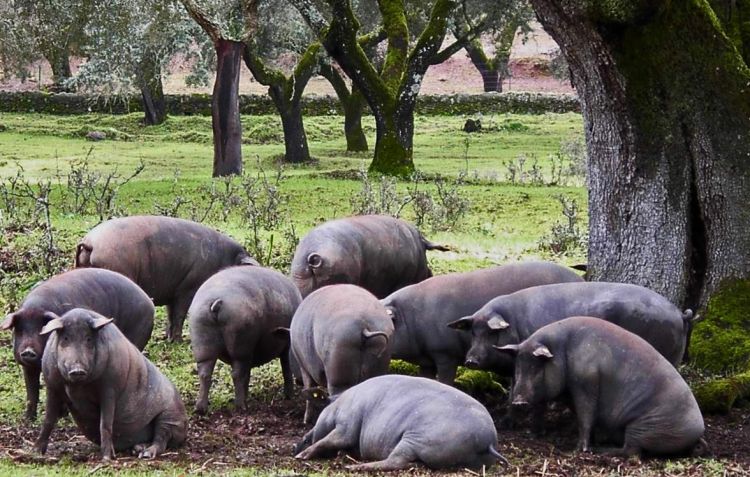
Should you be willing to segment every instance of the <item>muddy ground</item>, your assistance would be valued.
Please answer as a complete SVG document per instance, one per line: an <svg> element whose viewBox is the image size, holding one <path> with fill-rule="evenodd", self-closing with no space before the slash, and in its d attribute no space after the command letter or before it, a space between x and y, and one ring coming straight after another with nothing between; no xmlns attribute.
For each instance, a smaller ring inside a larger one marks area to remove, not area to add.
<svg viewBox="0 0 750 477"><path fill-rule="evenodd" d="M628 476L655 475L705 476L714 475L750 475L750 409L735 410L729 416L707 416L705 438L710 447L709 458L658 459L654 458L628 459L575 452L576 428L573 416L568 410L548 412L548 432L542 437L533 437L527 428L499 431L499 449L511 463L511 468L496 467L487 470L487 475L568 476L619 475ZM153 469L169 466L183 468L187 473L214 472L221 473L232 469L251 467L278 471L283 470L282 475L300 475L346 471L345 466L354 462L352 457L341 455L336 459L306 462L296 461L292 455L292 447L305 432L302 420L304 408L299 400L283 400L276 402L252 403L246 414L235 414L228 410L218 411L203 417L194 416L191 420L189 437L185 448L169 452L150 464ZM101 467L96 447L77 432L68 419L53 434L48 455L42 458L30 452L37 429L37 425L0 426L0 452L18 462L55 463L62 458L81 463L94 470ZM119 454L114 469L141 468L134 457ZM414 475L447 475L443 472L431 472L419 465L407 472ZM502 415L502 404L490 403L494 416ZM472 475L469 471L461 470L462 475Z"/></svg>

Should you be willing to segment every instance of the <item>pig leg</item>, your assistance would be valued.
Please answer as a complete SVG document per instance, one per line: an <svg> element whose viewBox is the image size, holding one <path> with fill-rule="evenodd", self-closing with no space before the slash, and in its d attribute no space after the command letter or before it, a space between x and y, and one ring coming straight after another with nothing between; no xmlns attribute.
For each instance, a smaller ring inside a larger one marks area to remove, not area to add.
<svg viewBox="0 0 750 477"><path fill-rule="evenodd" d="M200 383L198 397L195 406L195 411L199 414L205 414L208 409L208 398L209 392L212 382L212 376L216 362L216 358L212 360L208 360L197 363L197 366Z"/></svg>
<svg viewBox="0 0 750 477"><path fill-rule="evenodd" d="M114 390L107 388L102 391L102 395L100 399L100 437L102 460L108 461L115 457L114 446L112 432L114 420L115 406L115 401Z"/></svg>
<svg viewBox="0 0 750 477"><path fill-rule="evenodd" d="M314 424L317 418L319 413L317 408L311 399L306 399L305 406L305 413L303 423L307 425ZM316 384L310 376L305 370L301 369L301 373L303 382L303 389L309 389L316 386Z"/></svg>
<svg viewBox="0 0 750 477"><path fill-rule="evenodd" d="M26 366L22 366L27 395L26 410L25 416L28 421L32 421L36 419L37 413L37 408L39 399L40 381L40 369Z"/></svg>
<svg viewBox="0 0 750 477"><path fill-rule="evenodd" d="M403 438L391 452L388 457L384 460L361 464L347 466L347 470L356 470L360 471L377 470L383 471L400 470L409 467L411 463L417 460L417 456L413 450L412 445ZM435 450L439 452L442 450Z"/></svg>
<svg viewBox="0 0 750 477"><path fill-rule="evenodd" d="M596 397L598 394L598 390L596 386L583 386L571 392L576 416L577 416L579 433L578 442L578 449L583 452L591 452L590 441L592 432L594 427L594 423L597 410L597 402Z"/></svg>
<svg viewBox="0 0 750 477"><path fill-rule="evenodd" d="M288 350L285 350L280 356L280 361L282 372L283 379L284 383L284 395L285 399L290 399L293 391L294 385L294 379L292 373L289 354Z"/></svg>
<svg viewBox="0 0 750 477"><path fill-rule="evenodd" d="M440 357L436 360L437 376L437 380L442 383L453 386L455 381L456 373L457 369L457 365L454 360L453 360L448 357Z"/></svg>
<svg viewBox="0 0 750 477"><path fill-rule="evenodd" d="M183 324L193 297L195 293L193 292L182 292L177 295L170 304L167 305L168 319L166 334L167 340L173 342L182 342L182 334Z"/></svg>
<svg viewBox="0 0 750 477"><path fill-rule="evenodd" d="M418 372L419 377L422 377L430 379L435 379L437 372L436 367L432 364L427 365L421 364L419 366L419 374Z"/></svg>
<svg viewBox="0 0 750 477"><path fill-rule="evenodd" d="M242 361L236 360L232 362L232 372L231 372L234 385L235 399L234 401L235 409L239 411L246 411L246 402L249 384L251 367L251 359L248 361Z"/></svg>
<svg viewBox="0 0 750 477"><path fill-rule="evenodd" d="M150 459L155 458L165 450L170 443L174 445L180 445L185 439L184 427L180 425L182 419L178 416L173 416L172 412L164 411L155 418L154 425L154 437L151 445L142 444L134 446L134 450L139 453L139 458Z"/></svg>
<svg viewBox="0 0 750 477"><path fill-rule="evenodd" d="M332 453L345 448L351 447L354 442L356 442L355 436L350 436L345 427L338 426L325 436L295 456L295 458L305 460L311 459L315 457Z"/></svg>
<svg viewBox="0 0 750 477"><path fill-rule="evenodd" d="M36 450L41 454L46 453L51 433L57 421L63 412L64 406L63 400L64 390L56 389L50 385L47 391L47 397L45 407L45 414L40 433L35 444Z"/></svg>

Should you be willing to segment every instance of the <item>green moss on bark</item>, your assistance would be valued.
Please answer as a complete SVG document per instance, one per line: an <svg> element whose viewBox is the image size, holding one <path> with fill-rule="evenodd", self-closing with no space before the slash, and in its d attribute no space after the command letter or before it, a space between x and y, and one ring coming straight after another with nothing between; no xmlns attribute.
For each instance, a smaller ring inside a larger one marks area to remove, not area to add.
<svg viewBox="0 0 750 477"><path fill-rule="evenodd" d="M724 283L710 299L704 315L704 320L696 324L691 337L690 352L693 364L697 367L710 372L719 373L733 372L747 369L750 364L750 280L733 280Z"/></svg>
<svg viewBox="0 0 750 477"><path fill-rule="evenodd" d="M728 413L738 400L750 397L750 371L725 378L721 378L697 385L693 387L693 392L700 407L704 413Z"/></svg>

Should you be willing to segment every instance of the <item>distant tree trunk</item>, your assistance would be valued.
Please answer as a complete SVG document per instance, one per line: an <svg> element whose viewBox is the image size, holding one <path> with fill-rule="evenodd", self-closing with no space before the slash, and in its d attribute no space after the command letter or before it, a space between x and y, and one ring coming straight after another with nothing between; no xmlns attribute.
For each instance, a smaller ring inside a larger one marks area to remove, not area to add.
<svg viewBox="0 0 750 477"><path fill-rule="evenodd" d="M71 88L64 86L65 81L72 77L69 54L66 48L47 48L44 54L45 58L49 63L51 67L53 78L53 90L58 91L67 91Z"/></svg>
<svg viewBox="0 0 750 477"><path fill-rule="evenodd" d="M370 172L382 173L386 172L391 175L407 176L414 171L413 152L414 108L406 108L401 103L398 108L388 105L379 105L372 108L376 123L376 142L373 160L369 168Z"/></svg>
<svg viewBox="0 0 750 477"><path fill-rule="evenodd" d="M362 116L366 102L364 97L358 89L353 84L351 92L342 76L332 65L330 58L321 58L320 65L320 74L327 79L334 89L341 104L345 114L344 129L347 146L347 152L359 152L368 150L368 146L367 139L362 128L361 121Z"/></svg>
<svg viewBox="0 0 750 477"><path fill-rule="evenodd" d="M581 98L589 156L589 207L590 225L589 272L591 279L636 283L655 289L683 308L704 306L707 299L724 281L750 277L750 166L750 87L750 69L719 26L706 0L660 1L589 2L585 1L531 0L544 28L555 38L570 65L576 90Z"/></svg>
<svg viewBox="0 0 750 477"><path fill-rule="evenodd" d="M160 62L151 54L148 51L144 56L140 64L138 75L138 81L142 96L144 113L144 125L155 125L162 124L166 119L166 105L164 95Z"/></svg>
<svg viewBox="0 0 750 477"><path fill-rule="evenodd" d="M214 153L213 176L218 177L242 173L242 129L239 108L239 81L241 64L245 43L220 38L215 43L215 48L217 55L217 68L212 100L212 121L214 136Z"/></svg>
<svg viewBox="0 0 750 477"><path fill-rule="evenodd" d="M310 162L310 156L309 149L303 122L300 97L286 98L283 91L283 87L271 86L269 89L269 93L272 98L280 116L284 133L285 151L284 161L290 163L301 163Z"/></svg>
<svg viewBox="0 0 750 477"><path fill-rule="evenodd" d="M488 58L484 51L480 41L476 39L469 42L464 46L472 63L478 69L483 81L483 88L484 92L502 92L502 83L497 64L492 59Z"/></svg>

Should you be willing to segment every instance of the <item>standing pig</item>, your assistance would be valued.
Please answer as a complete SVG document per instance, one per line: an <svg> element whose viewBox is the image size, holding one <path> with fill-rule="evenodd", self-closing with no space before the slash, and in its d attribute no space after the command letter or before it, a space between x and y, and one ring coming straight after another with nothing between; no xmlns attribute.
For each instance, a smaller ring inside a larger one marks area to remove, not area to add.
<svg viewBox="0 0 750 477"><path fill-rule="evenodd" d="M46 452L50 435L64 407L68 408L79 429L87 438L101 446L103 460L113 459L115 452L133 448L142 458L154 458L166 448L181 446L187 436L187 417L184 406L175 387L133 344L129 342L116 326L110 326L112 320L90 310L74 309L60 317L48 312L52 320L42 329L43 334L51 334L44 351L42 366L48 394L44 420L36 445L37 450L42 454Z"/></svg>
<svg viewBox="0 0 750 477"><path fill-rule="evenodd" d="M343 283L353 284L364 288L381 298L404 286L421 281L433 275L426 261L426 250L448 250L427 241L414 226L402 220L387 216L371 215L352 217L329 221L317 226L301 240L296 250L291 267L293 279L304 297L317 289L327 285Z"/></svg>
<svg viewBox="0 0 750 477"><path fill-rule="evenodd" d="M294 314L301 301L300 293L290 279L275 271L259 267L232 267L221 271L210 278L198 289L188 313L192 352L197 364L200 386L195 408L198 413L206 413L208 406L208 395L217 358L231 365L235 392L235 408L244 411L250 377L250 368L259 366L279 357L284 378L285 393L288 398L292 390L292 379L289 360L289 338L286 332Z"/></svg>
<svg viewBox="0 0 750 477"><path fill-rule="evenodd" d="M353 470L394 470L405 469L415 462L421 462L432 469L453 468L479 468L493 464L498 460L508 463L496 450L497 436L493 421L487 410L475 399L449 386L425 378L392 375L373 378L349 389L323 411L314 427L295 448L298 459L309 459L334 454L340 450L353 450L364 460L378 461L348 467Z"/></svg>
<svg viewBox="0 0 750 477"><path fill-rule="evenodd" d="M50 319L46 312L61 315L74 308L87 308L111 318L124 335L140 350L144 348L150 337L154 321L154 306L150 299L138 286L125 276L108 270L98 269L76 269L55 276L33 288L23 301L19 310L7 315L0 328L4 330L13 329L14 347L14 358L23 368L27 395L26 418L32 421L36 417L39 394L42 355L47 338L39 333Z"/></svg>
<svg viewBox="0 0 750 477"><path fill-rule="evenodd" d="M247 253L242 246L230 238L210 228L188 220L157 216L135 216L113 219L100 224L90 231L77 246L75 267L93 267L110 269L126 275L141 287L153 300L156 305L167 305L168 317L167 338L171 341L181 341L183 322L194 295L202 283L217 271L230 266L243 264L258 265Z"/></svg>
<svg viewBox="0 0 750 477"><path fill-rule="evenodd" d="M520 406L552 401L566 391L571 396L579 427L579 450L590 451L591 432L597 426L615 435L624 435L623 447L615 453L623 455L637 455L644 451L655 454L673 454L689 451L699 443L704 432L704 422L696 401L688 386L674 367L647 342L638 336L615 325L597 318L587 317L572 317L542 327L519 345L508 345L498 349L516 356L515 378L512 393L513 404Z"/></svg>
<svg viewBox="0 0 750 477"><path fill-rule="evenodd" d="M304 300L293 317L290 332L292 352L299 365L305 390L304 394L307 400L304 424L312 424L322 406L336 399L341 392L370 377L383 374L387 371L390 359L388 342L393 332L393 324L385 309L370 292L354 285L331 285L315 291ZM315 387L320 386L326 390Z"/></svg>
<svg viewBox="0 0 750 477"><path fill-rule="evenodd" d="M512 357L493 352L492 346L520 343L541 327L564 318L577 315L592 316L611 322L645 339L671 363L677 365L681 360L685 350L687 333L694 314L689 310L683 313L664 297L657 293L641 286L618 283L592 282L543 285L530 288L493 299L471 316L462 318L447 325L453 328L471 332L471 347L466 356L466 366L471 368L492 370L505 375L513 375L513 362Z"/></svg>
<svg viewBox="0 0 750 477"><path fill-rule="evenodd" d="M548 262L521 262L476 271L435 276L419 283L400 289L381 301L392 317L395 328L391 346L392 358L405 360L419 365L421 375L427 377L437 377L440 382L453 385L457 367L463 363L470 345L470 336L447 329L447 324L463 316L473 313L493 298L532 286L553 283L583 281L580 277L568 268Z"/></svg>

